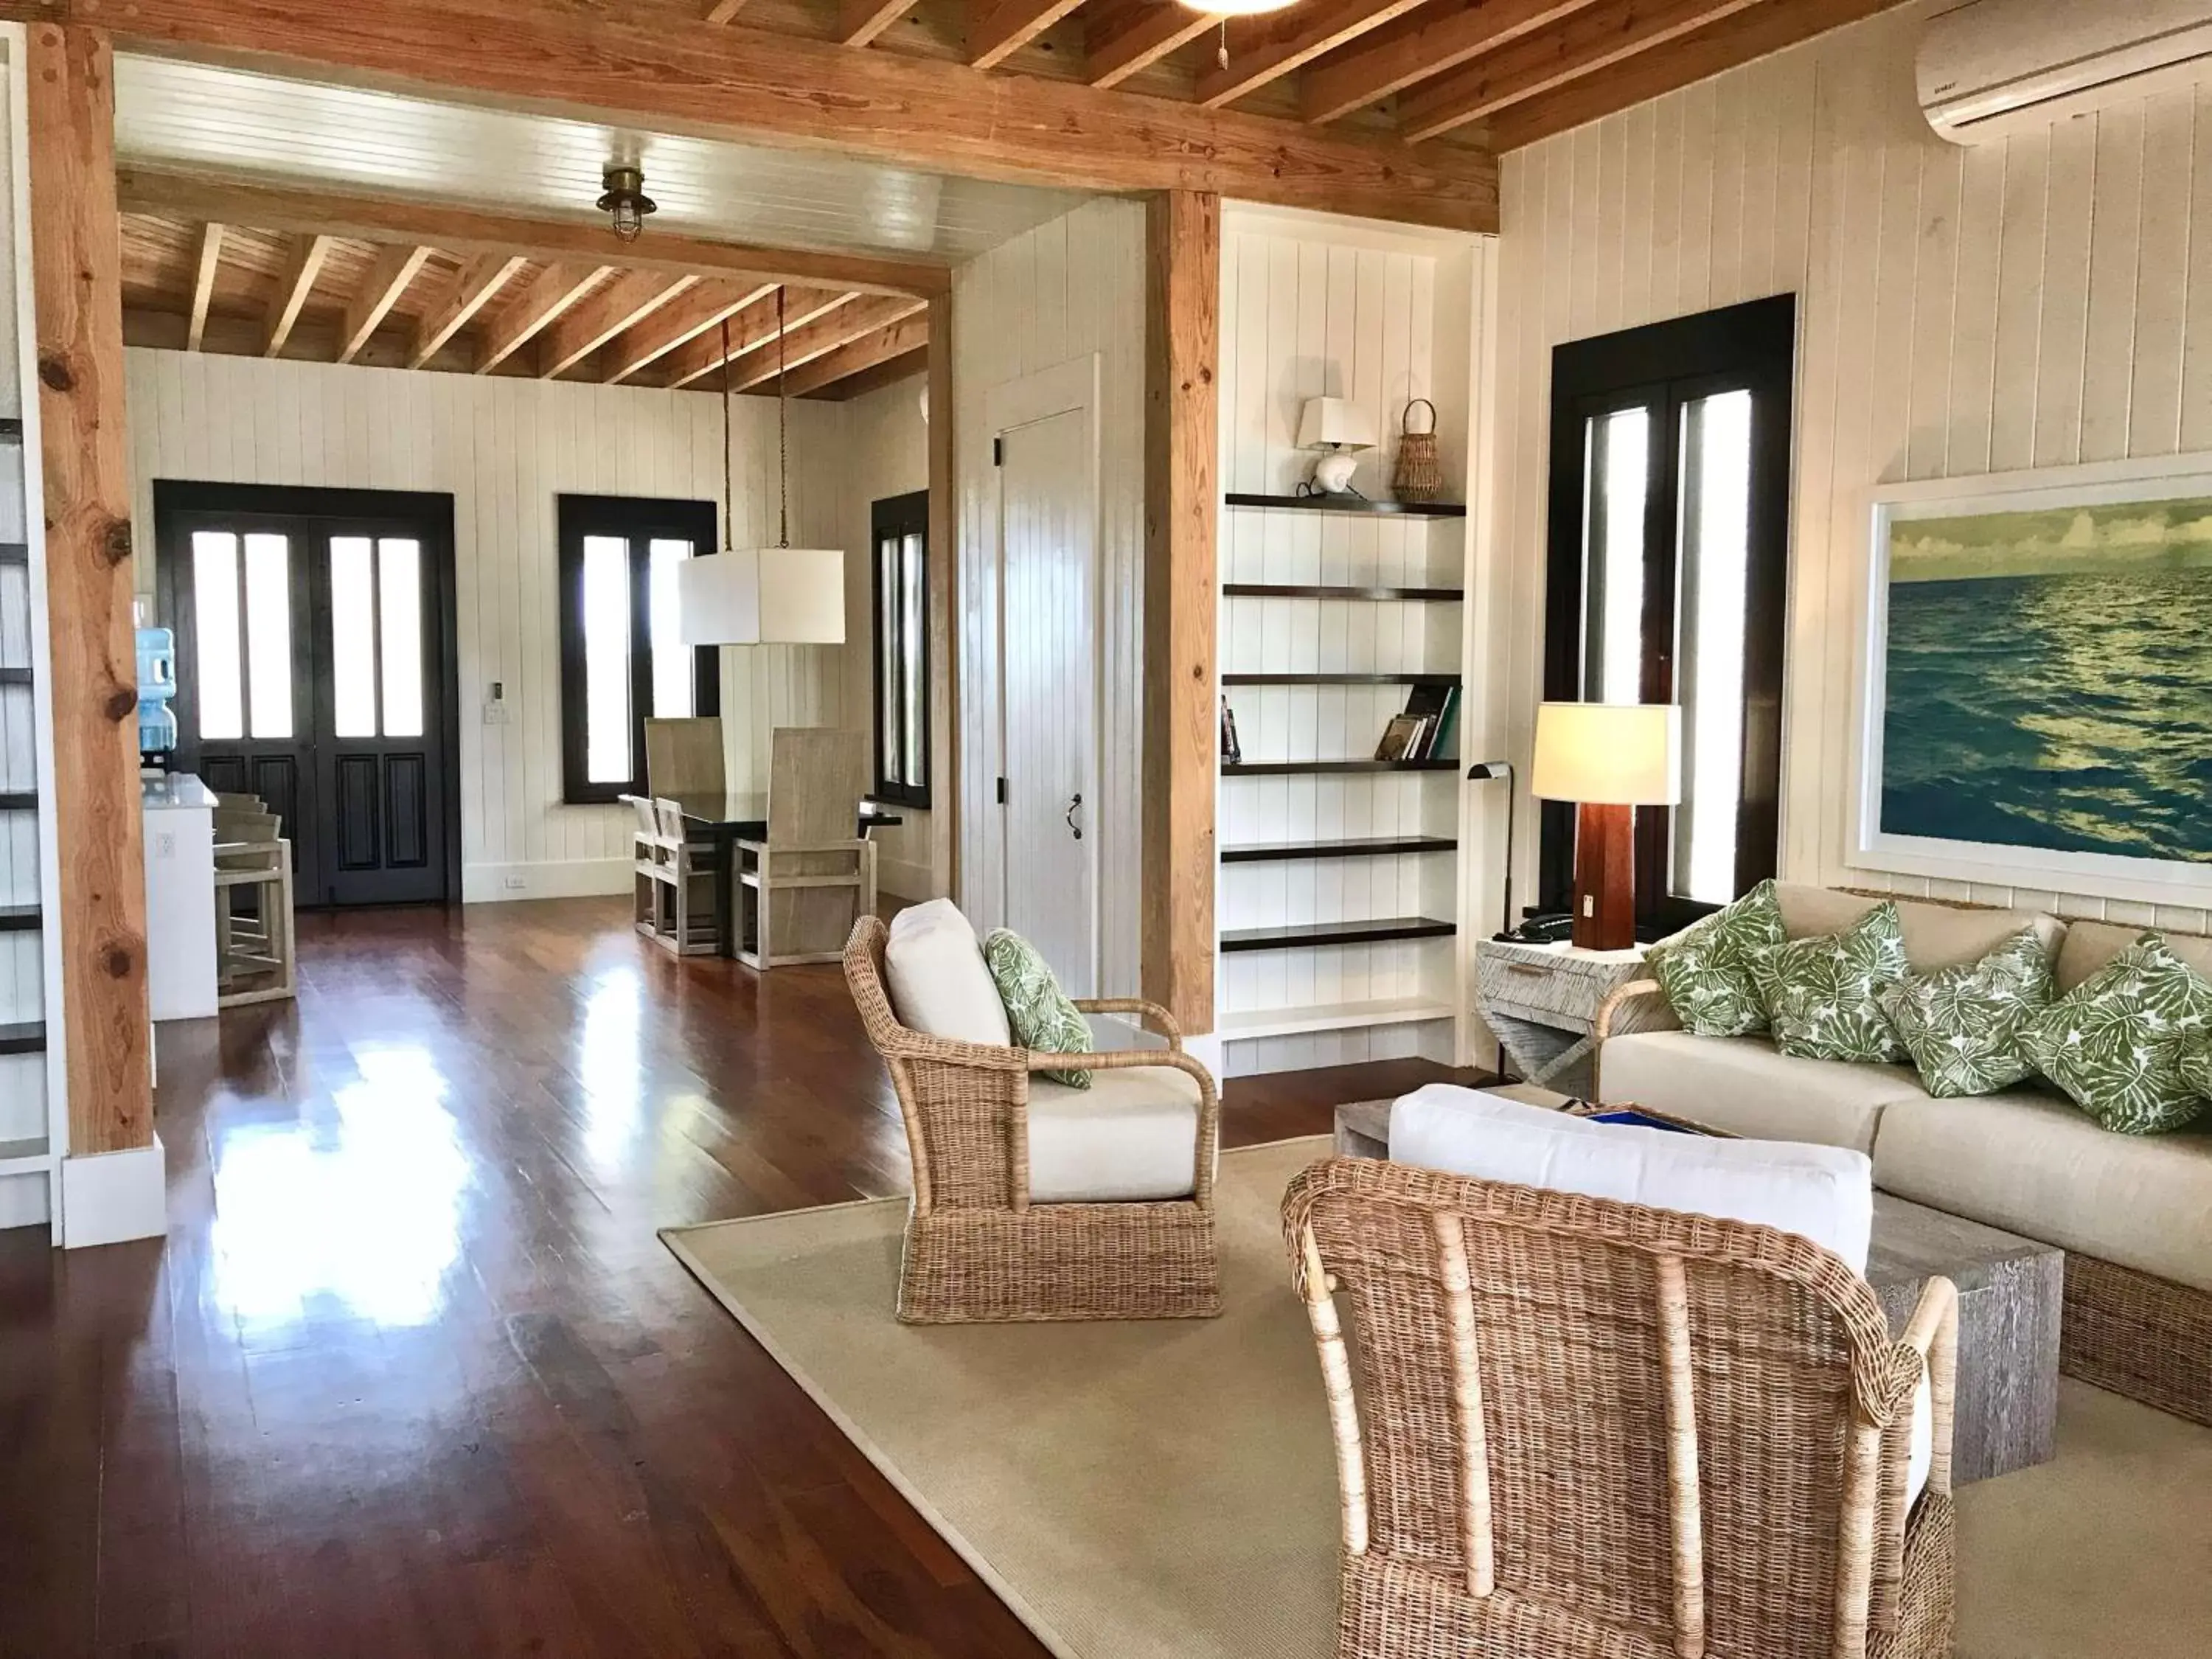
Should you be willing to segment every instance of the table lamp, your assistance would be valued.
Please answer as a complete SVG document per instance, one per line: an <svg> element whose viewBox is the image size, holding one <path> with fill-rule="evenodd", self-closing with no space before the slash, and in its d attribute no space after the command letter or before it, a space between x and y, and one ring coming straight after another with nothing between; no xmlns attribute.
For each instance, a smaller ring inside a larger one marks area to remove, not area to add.
<svg viewBox="0 0 2212 1659"><path fill-rule="evenodd" d="M1303 406L1296 447L1302 450L1322 452L1316 464L1309 488L1312 493L1324 495L1354 495L1351 483L1357 465L1358 452L1375 447L1375 428L1365 410L1346 399L1330 396L1308 398Z"/></svg>
<svg viewBox="0 0 2212 1659"><path fill-rule="evenodd" d="M1680 708L1672 704L1546 702L1538 708L1530 789L1534 797L1577 805L1572 943L1578 947L1604 951L1629 949L1634 941L1634 809L1639 805L1672 805L1680 800Z"/></svg>

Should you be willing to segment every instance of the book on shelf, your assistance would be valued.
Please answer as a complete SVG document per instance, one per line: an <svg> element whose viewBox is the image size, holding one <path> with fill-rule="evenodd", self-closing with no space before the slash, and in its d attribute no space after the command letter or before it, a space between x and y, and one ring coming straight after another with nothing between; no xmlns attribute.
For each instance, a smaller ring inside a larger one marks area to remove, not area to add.
<svg viewBox="0 0 2212 1659"><path fill-rule="evenodd" d="M1407 714L1401 714L1392 717L1375 752L1374 759L1385 762L1401 762L1419 758L1419 747L1424 738L1428 724L1427 717Z"/></svg>
<svg viewBox="0 0 2212 1659"><path fill-rule="evenodd" d="M1220 759L1230 765L1242 763L1243 757L1233 710L1224 695L1220 701Z"/></svg>
<svg viewBox="0 0 2212 1659"><path fill-rule="evenodd" d="M1423 685L1415 687L1410 694L1401 718L1416 718L1425 721L1419 748L1403 758L1425 761L1450 753L1455 736L1455 726L1460 699L1460 688L1456 685Z"/></svg>

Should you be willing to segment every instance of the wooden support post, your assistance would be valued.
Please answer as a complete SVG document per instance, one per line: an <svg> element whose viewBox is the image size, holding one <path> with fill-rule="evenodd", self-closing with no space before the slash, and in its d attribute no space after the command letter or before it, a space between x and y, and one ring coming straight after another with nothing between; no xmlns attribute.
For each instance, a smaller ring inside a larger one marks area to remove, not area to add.
<svg viewBox="0 0 2212 1659"><path fill-rule="evenodd" d="M929 632L930 689L930 848L933 896L951 896L958 890L959 804L957 615L957 524L953 374L953 304L950 293L933 298L928 310L927 352Z"/></svg>
<svg viewBox="0 0 2212 1659"><path fill-rule="evenodd" d="M1147 343L1142 974L1145 995L1169 1009L1188 1034L1205 1034L1213 1028L1215 825L1214 800L1218 749L1216 557L1220 207L1215 194L1176 190L1156 195L1148 203Z"/></svg>
<svg viewBox="0 0 2212 1659"><path fill-rule="evenodd" d="M71 1156L142 1148L153 1143L145 882L139 797L130 478L125 438L119 229L112 151L114 119L112 46L105 31L42 23L30 27L27 63L33 269L43 463L47 599L60 893L59 932Z"/></svg>

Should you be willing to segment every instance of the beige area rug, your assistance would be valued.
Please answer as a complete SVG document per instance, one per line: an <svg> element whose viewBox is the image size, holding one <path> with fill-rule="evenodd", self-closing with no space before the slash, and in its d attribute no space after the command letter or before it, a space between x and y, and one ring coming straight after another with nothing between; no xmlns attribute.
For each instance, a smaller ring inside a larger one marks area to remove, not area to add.
<svg viewBox="0 0 2212 1659"><path fill-rule="evenodd" d="M1218 1321L1137 1324L905 1328L892 1317L903 1200L879 1200L668 1231L667 1244L1052 1650L1067 1659L1323 1659L1331 1653L1335 1600L1335 1489L1318 1373L1304 1316L1291 1294L1277 1228L1279 1199L1290 1176L1329 1148L1319 1137L1224 1153L1219 1186L1225 1310ZM2212 1432L2069 1382L2062 1395L2061 1455L2053 1464L1962 1490L1960 1659L2204 1659L2212 1633Z"/></svg>

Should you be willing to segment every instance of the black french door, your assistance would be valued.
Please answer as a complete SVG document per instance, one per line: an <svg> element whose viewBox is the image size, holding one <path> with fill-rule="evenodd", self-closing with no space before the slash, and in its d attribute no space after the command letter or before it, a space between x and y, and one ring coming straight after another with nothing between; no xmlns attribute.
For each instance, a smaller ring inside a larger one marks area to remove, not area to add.
<svg viewBox="0 0 2212 1659"><path fill-rule="evenodd" d="M155 485L161 611L177 634L179 767L198 773L214 790L259 796L280 817L294 848L295 900L302 907L442 902L459 895L452 498L435 495L164 483Z"/></svg>

